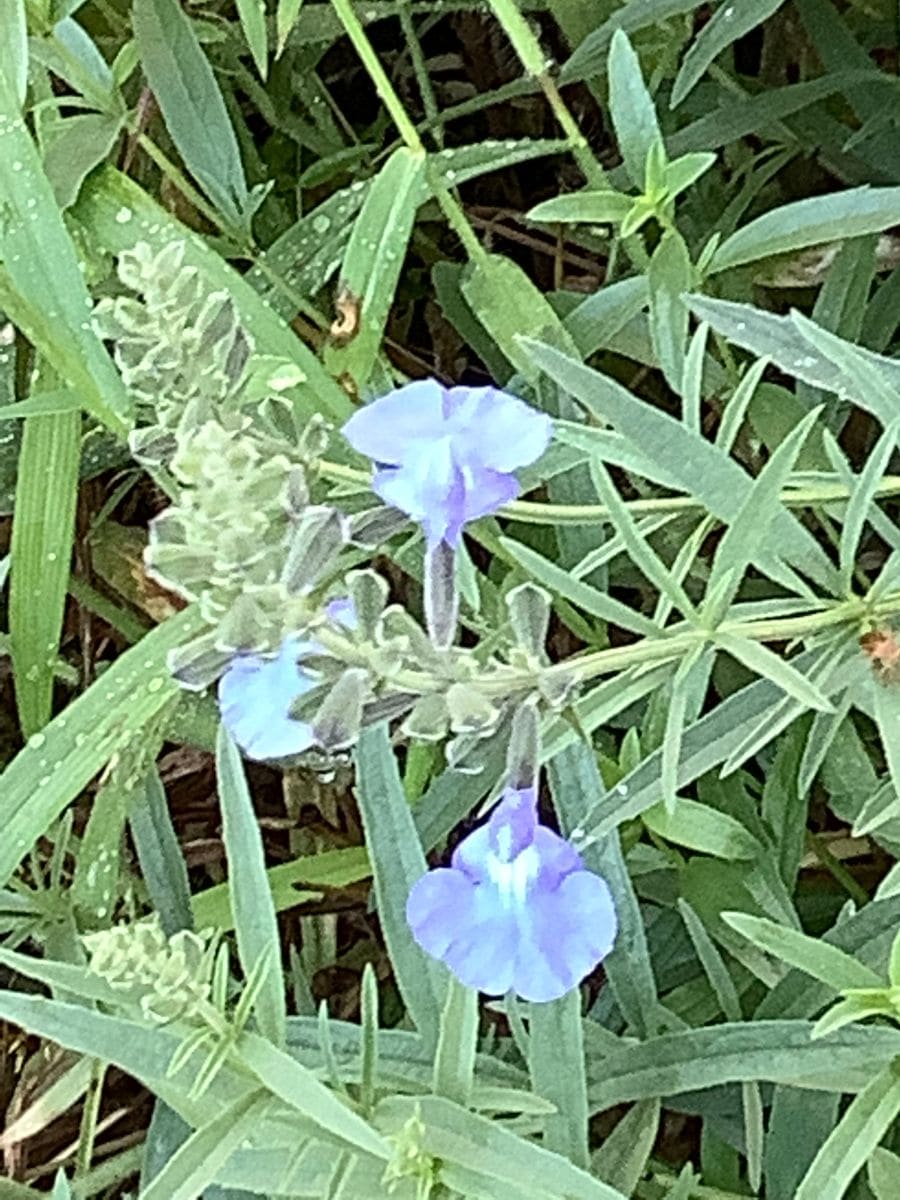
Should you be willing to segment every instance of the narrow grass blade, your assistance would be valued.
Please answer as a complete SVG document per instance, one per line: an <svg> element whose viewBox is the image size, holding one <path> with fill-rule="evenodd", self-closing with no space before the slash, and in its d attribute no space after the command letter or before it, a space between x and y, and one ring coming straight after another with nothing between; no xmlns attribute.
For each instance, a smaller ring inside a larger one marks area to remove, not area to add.
<svg viewBox="0 0 900 1200"><path fill-rule="evenodd" d="M529 1036L529 1065L534 1092L555 1105L557 1113L544 1119L543 1145L584 1169L589 1168L588 1139L588 1107L580 989L576 987L565 996L550 1003L530 1005Z"/></svg>
<svg viewBox="0 0 900 1200"><path fill-rule="evenodd" d="M446 970L422 951L415 942L406 920L406 902L413 884L425 873L427 866L404 791L385 725L379 725L363 731L356 748L357 795L373 869L379 915L400 991L418 1031L433 1046L437 1044L441 1013L446 992Z"/></svg>
<svg viewBox="0 0 900 1200"><path fill-rule="evenodd" d="M354 224L341 269L338 288L339 323L336 327L336 345L329 350L327 357L329 369L337 378L346 371L362 389L374 368L416 217L417 205L424 183L427 160L424 153L401 148L393 153L370 186L364 204Z"/></svg>
<svg viewBox="0 0 900 1200"><path fill-rule="evenodd" d="M25 127L11 77L0 70L0 118L5 127L3 152L0 156L0 203L4 216L0 226L0 307L19 326L67 384L79 393L83 407L112 431L124 436L131 422L130 404L119 375L88 320L92 304L74 246L65 227L35 145Z"/></svg>
<svg viewBox="0 0 900 1200"><path fill-rule="evenodd" d="M189 609L161 625L119 657L103 676L39 733L33 735L5 771L0 796L0 825L5 833L0 845L0 885L5 884L34 843L120 747L142 734L147 722L177 694L178 688L165 667L167 652L203 628L195 609Z"/></svg>
<svg viewBox="0 0 900 1200"><path fill-rule="evenodd" d="M266 871L262 838L247 785L240 754L224 726L220 724L216 752L216 764L223 823L223 836L229 871L229 887L241 964L247 979L265 961L266 973L255 1001L254 1010L261 1033L276 1046L284 1045L286 1012L278 928Z"/></svg>
<svg viewBox="0 0 900 1200"><path fill-rule="evenodd" d="M13 527L9 618L16 697L21 727L26 737L36 733L51 719L54 671L58 653L72 552L81 444L81 414L76 411L26 419L19 460Z"/></svg>
<svg viewBox="0 0 900 1200"><path fill-rule="evenodd" d="M440 1033L435 1057L433 1087L434 1092L466 1107L471 1099L478 1029L478 994L460 983L455 977L450 976L445 1004L441 1016Z"/></svg>
<svg viewBox="0 0 900 1200"><path fill-rule="evenodd" d="M900 1077L896 1064L890 1063L883 1068L854 1100L817 1154L797 1190L795 1200L841 1200L857 1173L863 1166L900 1111Z"/></svg>

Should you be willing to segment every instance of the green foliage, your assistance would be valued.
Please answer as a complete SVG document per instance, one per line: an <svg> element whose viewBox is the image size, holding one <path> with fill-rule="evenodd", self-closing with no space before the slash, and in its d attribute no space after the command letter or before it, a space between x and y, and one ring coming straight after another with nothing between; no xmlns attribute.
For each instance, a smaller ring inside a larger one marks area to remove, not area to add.
<svg viewBox="0 0 900 1200"><path fill-rule="evenodd" d="M0 1018L18 1040L0 1047L17 1077L0 1146L14 1170L0 1196L69 1196L442 1200L691 1200L894 1200L900 1188L900 888L898 338L900 179L891 6L854 0L525 0L196 4L12 1L0 24L0 447L0 535ZM475 996L419 947L406 920L407 896L431 862L440 867L510 779L523 786L546 766L542 806L615 898L619 934L601 972L547 1005ZM424 576L418 528L371 498L371 463L354 457L338 429L359 404L423 375L505 388L553 417L554 442L521 476L523 498L468 526L455 566L462 634L449 649L433 644L420 617ZM285 768L245 766L207 691L239 654L273 655L288 637L302 640L311 686L290 709L316 736L316 750ZM157 1105L148 1131L135 1107L124 1151L108 1154L107 1066L149 1090ZM328 618L326 603L350 595L355 627ZM80 1117L52 1152L55 1119L78 1105ZM57 1077L43 1085L48 1042L65 1051ZM108 546L131 548L113 570Z"/></svg>

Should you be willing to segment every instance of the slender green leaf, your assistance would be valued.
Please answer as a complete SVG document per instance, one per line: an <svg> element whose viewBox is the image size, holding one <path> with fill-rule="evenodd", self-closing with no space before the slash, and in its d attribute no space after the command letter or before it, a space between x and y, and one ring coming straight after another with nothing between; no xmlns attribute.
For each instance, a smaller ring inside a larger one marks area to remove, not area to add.
<svg viewBox="0 0 900 1200"><path fill-rule="evenodd" d="M88 821L78 847L75 872L70 892L71 901L81 921L88 926L106 927L111 924L119 886L125 828L131 806L162 747L167 711L165 707L146 724L142 737L136 738L116 754L94 796ZM167 708L174 708L178 698L172 697Z"/></svg>
<svg viewBox="0 0 900 1200"><path fill-rule="evenodd" d="M719 951L693 907L685 900L680 898L678 902L678 910L684 922L698 958L727 1020L737 1023L741 1021L742 1014L739 996L731 975Z"/></svg>
<svg viewBox="0 0 900 1200"><path fill-rule="evenodd" d="M660 837L695 850L728 860L755 859L762 851L761 845L738 820L726 813L717 811L708 806L686 798L679 798L674 811L668 812L663 805L656 805L643 812L644 824Z"/></svg>
<svg viewBox="0 0 900 1200"><path fill-rule="evenodd" d="M452 1189L462 1172L480 1178L482 1190L494 1183L517 1186L524 1200L558 1200L563 1195L569 1200L624 1200L621 1194L555 1154L514 1134L500 1125L441 1098L428 1096L417 1097L391 1096L380 1102L377 1115L386 1129L396 1134L417 1113L423 1123L422 1146L427 1153L441 1160L441 1180ZM481 1190L477 1195L485 1197L496 1195L494 1191Z"/></svg>
<svg viewBox="0 0 900 1200"><path fill-rule="evenodd" d="M874 1193L877 1200L892 1200L900 1194L900 1156L880 1146L875 1148L868 1162L867 1172L869 1185Z"/></svg>
<svg viewBox="0 0 900 1200"><path fill-rule="evenodd" d="M525 71L532 76L540 76L547 68L546 59L539 42L526 19L519 10L518 0L488 0L490 7L513 47Z"/></svg>
<svg viewBox="0 0 900 1200"><path fill-rule="evenodd" d="M411 888L426 871L427 865L403 790L396 762L385 726L379 725L363 731L357 747L357 795L374 873L375 891L382 928L401 993L418 1031L431 1046L437 1043L447 978L445 969L421 950L414 940L406 920L406 904Z"/></svg>
<svg viewBox="0 0 900 1200"><path fill-rule="evenodd" d="M745 571L752 562L759 562L771 548L767 535L783 511L781 495L811 429L821 410L815 409L803 418L777 448L750 487L740 510L726 532L717 549L708 585L708 593L720 585L726 588L721 600L721 609L725 611L741 585ZM726 575L731 579L726 585Z"/></svg>
<svg viewBox="0 0 900 1200"><path fill-rule="evenodd" d="M276 913L309 901L321 900L322 896L321 887L343 887L370 877L371 871L367 854L364 847L352 847L301 857L266 870L269 886ZM235 928L228 884L224 883L194 894L190 899L195 925L201 929L210 926L223 930Z"/></svg>
<svg viewBox="0 0 900 1200"><path fill-rule="evenodd" d="M675 231L668 231L659 242L651 258L648 270L648 282L650 294L650 331L655 354L668 384L676 394L681 394L685 365L685 346L688 330L689 313L682 297L691 289L693 269L688 249L682 237Z"/></svg>
<svg viewBox="0 0 900 1200"><path fill-rule="evenodd" d="M465 1106L470 1105L478 1030L478 993L462 984L453 976L449 976L447 998L441 1016L441 1024L434 1065L434 1093Z"/></svg>
<svg viewBox="0 0 900 1200"><path fill-rule="evenodd" d="M900 221L900 187L861 187L800 200L771 210L740 229L721 244L713 259L711 271L716 273L765 258L825 243L885 230Z"/></svg>
<svg viewBox="0 0 900 1200"><path fill-rule="evenodd" d="M876 973L837 947L818 939L811 938L797 930L784 927L766 919L736 912L728 912L721 914L726 923L765 952L803 971L837 991L853 988L865 988L880 987L883 982Z"/></svg>
<svg viewBox="0 0 900 1200"><path fill-rule="evenodd" d="M773 681L789 696L812 709L828 712L834 711L832 703L812 681L784 659L760 643L720 631L715 636L716 644L752 671Z"/></svg>
<svg viewBox="0 0 900 1200"><path fill-rule="evenodd" d="M653 101L644 81L639 60L625 32L620 28L613 34L610 45L608 68L610 96L610 111L617 139L627 172L633 186L642 192L645 184L645 169L651 148L663 141Z"/></svg>
<svg viewBox="0 0 900 1200"><path fill-rule="evenodd" d="M92 304L73 244L67 232L35 146L25 126L12 85L13 79L0 70L0 123L5 127L0 165L0 258L4 267L0 275L0 306L18 325L64 381L80 395L83 407L112 431L121 435L128 430L131 408L119 375L88 320Z"/></svg>
<svg viewBox="0 0 900 1200"><path fill-rule="evenodd" d="M188 167L225 218L236 228L247 227L249 197L236 136L217 82L188 16L175 0L134 0L133 21L135 39L148 80L162 111L169 133Z"/></svg>
<svg viewBox="0 0 900 1200"><path fill-rule="evenodd" d="M10 0L5 7L4 18L0 28L0 76L4 76L10 81L13 93L20 108L24 105L26 97L28 65L28 43L25 0Z"/></svg>
<svg viewBox="0 0 900 1200"><path fill-rule="evenodd" d="M826 392L852 395L857 404L878 416L884 426L889 425L897 414L882 405L884 385L880 385L877 396L870 398L863 393L855 394L854 379L835 369L838 364L833 343L829 337L830 358L808 340L809 322L803 326L804 334L793 316L780 317L748 305L696 295L687 298L689 306L698 318L707 322L730 341L762 357L769 358L788 374ZM844 343L854 353L870 367L875 368L892 388L900 388L900 364L890 358Z"/></svg>
<svg viewBox="0 0 900 1200"><path fill-rule="evenodd" d="M81 414L76 411L26 419L19 460L11 552L13 563L10 588L10 635L17 703L22 731L28 737L46 725L51 716L54 674L59 647L72 550L81 443Z"/></svg>
<svg viewBox="0 0 900 1200"><path fill-rule="evenodd" d="M711 513L729 523L734 520L752 486L750 477L720 449L710 444L673 418L635 397L609 377L577 362L553 347L523 338L523 344L537 365L581 403L600 422L613 425L626 439L661 466L668 477L678 480L683 490L701 500ZM789 513L782 512L773 523L771 534L778 544L779 554L813 578L834 583L836 572L820 548Z"/></svg>
<svg viewBox="0 0 900 1200"><path fill-rule="evenodd" d="M732 0L723 0L709 22L704 26L692 43L683 61L672 90L672 107L677 106L687 97L709 66L722 51L774 14L783 4L785 0L742 0L738 4Z"/></svg>
<svg viewBox="0 0 900 1200"><path fill-rule="evenodd" d="M840 1097L780 1085L775 1088L770 1112L764 1159L765 1196L774 1200L795 1200L796 1188L822 1144L833 1129L837 1120Z"/></svg>
<svg viewBox="0 0 900 1200"><path fill-rule="evenodd" d="M240 1096L222 1112L189 1136L141 1194L142 1200L196 1200L216 1179L222 1167L260 1123L269 1099L260 1091Z"/></svg>
<svg viewBox="0 0 900 1200"><path fill-rule="evenodd" d="M564 64L561 74L562 83L573 83L602 76L606 69L608 48L615 33L620 29L629 35L677 16L692 12L701 5L702 0L627 0L606 21L587 36L569 60Z"/></svg>
<svg viewBox="0 0 900 1200"><path fill-rule="evenodd" d="M528 381L535 382L537 372L528 354L523 351L518 340L523 333L540 337L575 354L574 344L545 296L540 292L521 267L510 259L497 255L486 255L471 262L462 284L462 291L476 316L506 357Z"/></svg>
<svg viewBox="0 0 900 1200"><path fill-rule="evenodd" d="M591 1109L600 1110L631 1101L672 1095L725 1084L754 1080L794 1084L829 1091L857 1091L867 1086L873 1074L898 1053L900 1034L896 1029L847 1027L823 1039L811 1040L813 1025L805 1021L758 1021L729 1023L675 1032L621 1047L593 1066L588 1062Z"/></svg>
<svg viewBox="0 0 900 1200"><path fill-rule="evenodd" d="M247 1033L240 1038L238 1047L241 1065L250 1070L269 1091L329 1133L382 1160L388 1158L388 1149L383 1139L367 1122L320 1082L315 1072L306 1068L285 1052L260 1035Z"/></svg>
<svg viewBox="0 0 900 1200"><path fill-rule="evenodd" d="M542 202L532 208L527 214L529 221L598 224L618 224L629 214L634 204L634 198L613 190L590 191L586 190L553 198Z"/></svg>
<svg viewBox="0 0 900 1200"><path fill-rule="evenodd" d="M623 1015L630 1026L643 1038L660 1028L660 1008L643 919L633 884L622 854L618 829L613 828L602 840L587 842L581 851L586 865L605 878L615 899L619 926L613 949L604 961L604 969ZM583 839L585 814L605 791L593 753L583 741L577 740L556 753L549 763L551 789L562 827L568 837ZM615 788L611 800L622 799Z"/></svg>
<svg viewBox="0 0 900 1200"><path fill-rule="evenodd" d="M91 113L77 114L60 121L53 126L45 140L44 168L60 209L67 209L74 203L86 176L109 156L123 129L124 121L122 114L118 113Z"/></svg>
<svg viewBox="0 0 900 1200"><path fill-rule="evenodd" d="M543 1004L531 1004L529 1026L529 1067L535 1092L556 1106L556 1113L544 1119L543 1145L584 1169L589 1167L588 1140L588 1110L580 990L575 988L559 1000Z"/></svg>
<svg viewBox="0 0 900 1200"><path fill-rule="evenodd" d="M658 1135L661 1112L660 1100L654 1098L637 1103L626 1113L592 1156L592 1170L597 1177L627 1196L632 1196L645 1172L648 1160Z"/></svg>
<svg viewBox="0 0 900 1200"><path fill-rule="evenodd" d="M275 240L244 278L283 318L290 319L296 311L295 294L313 297L338 270L354 227L354 219L360 211L373 184L373 179L356 179L351 185L338 191L310 210ZM457 186L489 172L565 151L566 143L556 140L519 139L502 142L490 140L444 150L428 166L445 186ZM414 201L418 207L430 197L427 181L423 179L421 193Z"/></svg>
<svg viewBox="0 0 900 1200"><path fill-rule="evenodd" d="M255 1002L254 1009L261 1033L277 1046L284 1044L286 1015L279 936L274 907L265 868L263 843L246 780L239 752L224 726L220 724L216 752L216 765L223 824L223 838L228 863L230 896L233 909L238 950L246 978L264 962L266 973Z"/></svg>
<svg viewBox="0 0 900 1200"><path fill-rule="evenodd" d="M796 1200L841 1200L853 1180L888 1129L900 1110L900 1077L896 1064L892 1063L883 1068L854 1100L817 1154L797 1190Z"/></svg>
<svg viewBox="0 0 900 1200"><path fill-rule="evenodd" d="M119 657L98 681L41 731L33 735L5 771L0 796L0 825L5 833L0 845L0 884L7 882L27 852L118 749L143 732L147 722L169 702L179 689L166 668L166 653L203 627L197 610L190 608L157 628Z"/></svg>
<svg viewBox="0 0 900 1200"><path fill-rule="evenodd" d="M872 679L868 679L866 689L871 697L874 714L894 790L895 796L900 798L900 737L898 737L898 722L900 722L900 692L892 686L886 686Z"/></svg>
<svg viewBox="0 0 900 1200"><path fill-rule="evenodd" d="M268 71L268 38L266 10L264 0L237 0L237 8L239 19L258 73L265 81Z"/></svg>
<svg viewBox="0 0 900 1200"><path fill-rule="evenodd" d="M348 373L363 387L374 367L416 216L416 200L422 189L427 161L424 153L401 148L391 155L371 185L347 246L340 275L338 298L340 313L351 325L346 335L337 333L338 343L328 354L328 365L334 374Z"/></svg>
<svg viewBox="0 0 900 1200"><path fill-rule="evenodd" d="M280 57L285 47L287 40L297 21L303 0L278 0L276 12L276 57Z"/></svg>
<svg viewBox="0 0 900 1200"><path fill-rule="evenodd" d="M883 432L877 444L870 452L848 503L844 518L839 551L840 559L841 579L845 593L850 591L862 532L870 511L876 503L875 494L897 442L900 431L900 423L895 422Z"/></svg>
<svg viewBox="0 0 900 1200"><path fill-rule="evenodd" d="M163 931L170 936L179 930L192 928L191 899L186 865L169 812L165 792L158 772L154 766L145 775L129 816L129 824L142 874L153 905L158 913Z"/></svg>
<svg viewBox="0 0 900 1200"><path fill-rule="evenodd" d="M571 602L584 611L599 618L648 637L659 636L659 629L652 621L609 595L576 578L570 573L529 547L510 538L503 537L498 540L505 551L537 582L545 586L554 594Z"/></svg>

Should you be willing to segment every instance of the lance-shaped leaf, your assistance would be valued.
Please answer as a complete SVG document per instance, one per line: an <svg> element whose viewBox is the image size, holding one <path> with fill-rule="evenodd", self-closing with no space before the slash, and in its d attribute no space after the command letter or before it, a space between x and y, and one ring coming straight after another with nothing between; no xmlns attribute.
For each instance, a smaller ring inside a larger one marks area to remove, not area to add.
<svg viewBox="0 0 900 1200"><path fill-rule="evenodd" d="M135 39L148 80L161 109L169 132L187 166L224 216L235 227L244 226L247 218L249 197L236 136L219 87L189 18L176 0L135 0L133 15Z"/></svg>

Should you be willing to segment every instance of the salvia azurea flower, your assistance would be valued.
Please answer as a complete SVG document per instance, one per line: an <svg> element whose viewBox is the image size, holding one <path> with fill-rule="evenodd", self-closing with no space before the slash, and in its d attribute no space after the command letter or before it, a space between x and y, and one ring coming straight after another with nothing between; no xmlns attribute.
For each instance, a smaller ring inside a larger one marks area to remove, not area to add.
<svg viewBox="0 0 900 1200"><path fill-rule="evenodd" d="M527 1001L542 1002L558 999L578 984L612 949L618 924L610 891L603 879L586 868L570 842L538 822L536 789L530 788L507 789L487 821L462 841L453 854L450 867L431 870L413 886L407 902L407 919L417 942L426 952L443 961L462 983L490 995L503 995L511 990Z"/></svg>
<svg viewBox="0 0 900 1200"><path fill-rule="evenodd" d="M534 463L546 450L553 430L550 418L513 396L492 387L444 387L433 378L405 385L366 405L352 416L342 431L352 446L377 464L372 488L380 498L422 525L429 545L443 541L455 547L466 522L495 512L520 494L514 470Z"/></svg>
<svg viewBox="0 0 900 1200"><path fill-rule="evenodd" d="M218 683L218 700L222 721L232 738L249 758L260 761L292 758L313 748L315 741L312 725L290 716L294 701L317 685L317 680L303 669L303 658L322 650L314 641L293 635L285 638L275 655L264 656L256 653L237 653ZM329 617L347 628L355 626L355 616L349 598L338 598L325 606Z"/></svg>

